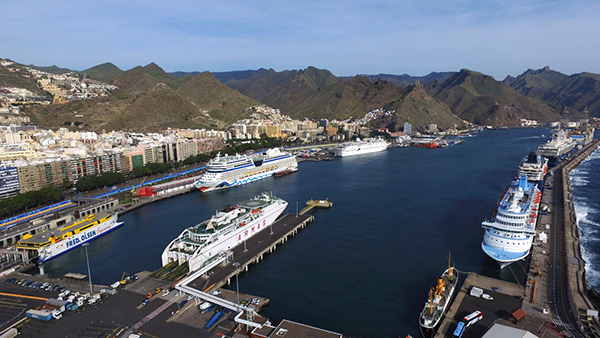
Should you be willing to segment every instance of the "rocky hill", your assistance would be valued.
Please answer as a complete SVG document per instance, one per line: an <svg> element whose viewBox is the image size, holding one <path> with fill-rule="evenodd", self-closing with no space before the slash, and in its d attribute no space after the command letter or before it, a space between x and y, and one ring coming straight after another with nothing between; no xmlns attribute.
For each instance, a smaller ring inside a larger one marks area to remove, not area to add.
<svg viewBox="0 0 600 338"><path fill-rule="evenodd" d="M398 130L402 130L405 122L409 122L414 126L416 130L423 132L428 124L436 124L440 130L444 130L450 128L460 128L464 127L463 121L455 116L446 104L431 96L420 83L416 83L407 87L404 94L397 100L388 103L385 107L386 110L395 110L396 114L389 118L392 123L384 126L393 131ZM375 127L385 127L377 125L385 123L385 118L383 121L375 120Z"/></svg>
<svg viewBox="0 0 600 338"><path fill-rule="evenodd" d="M124 72L114 72L115 75L111 83L120 87L109 96L87 100L73 101L66 104L54 104L46 106L32 106L24 108L24 113L29 114L33 122L42 127L54 128L76 122L89 130L125 130L145 132L156 131L169 127L176 128L219 128L240 118L244 109L258 103L225 86L208 73L180 78L166 73L157 65L152 63L143 67L139 66ZM103 68L110 70L114 68L109 65Z"/></svg>
<svg viewBox="0 0 600 338"><path fill-rule="evenodd" d="M504 126L519 126L521 118L538 120L544 122L557 121L561 117L554 108L542 101L524 96L514 91L508 84L496 81L493 77L469 70L464 69L442 83L434 81L426 85L427 90L436 98L447 104L453 113L466 120L481 125Z"/></svg>
<svg viewBox="0 0 600 338"><path fill-rule="evenodd" d="M80 73L87 76L92 79L108 83L112 82L114 78L124 72L113 64L109 62L103 64L92 67L81 72Z"/></svg>
<svg viewBox="0 0 600 338"><path fill-rule="evenodd" d="M569 76L552 70L548 67L537 70L530 69L515 78L508 77L503 81L509 84L514 90L526 96L546 101L551 104L557 107L566 106L580 112L587 108L592 116L600 117L600 74L585 73L575 74Z"/></svg>
<svg viewBox="0 0 600 338"><path fill-rule="evenodd" d="M29 73L22 64L15 64L9 68L12 70L7 69L6 67L0 66L0 87L6 87L23 88L28 90L40 96L46 97L51 99L52 95L44 91L37 83L35 79L31 77Z"/></svg>
<svg viewBox="0 0 600 338"><path fill-rule="evenodd" d="M427 75L419 77L406 74L400 75L387 74L367 75L361 75L367 77L372 81L383 80L394 83L400 86L406 87L411 85L417 82L424 84L434 81L442 82L444 81L456 73L457 72L433 72ZM353 77L341 77L344 79L348 80Z"/></svg>
<svg viewBox="0 0 600 338"><path fill-rule="evenodd" d="M366 76L356 76L347 80L334 76L330 71L310 67L304 70L277 72L271 69L258 71L243 79L230 79L226 83L229 87L272 107L281 109L282 113L298 118L308 117L338 119L356 118L373 109L384 107L389 110L397 110L395 119L384 119L374 122L376 127L387 127L393 131L401 130L404 123L408 121L418 127L433 123L439 124L442 129L462 124L460 120L454 117L446 105L431 96L420 86L405 88L384 80L372 80Z"/></svg>

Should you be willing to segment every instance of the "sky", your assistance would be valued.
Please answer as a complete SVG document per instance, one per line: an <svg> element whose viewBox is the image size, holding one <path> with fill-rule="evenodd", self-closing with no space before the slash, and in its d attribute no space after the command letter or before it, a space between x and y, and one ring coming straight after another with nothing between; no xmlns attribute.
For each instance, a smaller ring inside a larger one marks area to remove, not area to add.
<svg viewBox="0 0 600 338"><path fill-rule="evenodd" d="M4 2L0 14L0 58L7 58L20 63L41 66L55 65L75 70L83 70L109 61L124 70L154 62L167 71L207 71L215 72L267 68L279 71L315 67L328 70L338 76L352 76L358 74L405 74L423 76L431 72L456 71L465 68L491 75L499 81L508 75L516 76L529 69L549 68L567 74L585 72L600 73L600 0L523 0L519 1L443 0L386 0L366 1L362 0L238 1L172 0L168 1L90 0L22 0Z"/></svg>

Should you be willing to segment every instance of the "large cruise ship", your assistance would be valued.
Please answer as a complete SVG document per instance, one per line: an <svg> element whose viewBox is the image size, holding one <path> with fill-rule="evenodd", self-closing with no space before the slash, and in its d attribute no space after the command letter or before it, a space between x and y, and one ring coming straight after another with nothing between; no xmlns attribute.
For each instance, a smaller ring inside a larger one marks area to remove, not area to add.
<svg viewBox="0 0 600 338"><path fill-rule="evenodd" d="M459 278L458 270L450 265L450 258L448 268L437 280L436 285L431 288L429 292L429 298L424 307L421 313L419 322L421 326L426 329L432 329L439 323L448 308L456 288Z"/></svg>
<svg viewBox="0 0 600 338"><path fill-rule="evenodd" d="M552 139L548 142L539 146L536 154L546 157L558 158L568 153L575 147L576 143L567 135L566 131L561 129L557 129L552 131Z"/></svg>
<svg viewBox="0 0 600 338"><path fill-rule="evenodd" d="M296 159L292 154L280 151L278 148L268 149L264 154L252 156L247 155L223 156L219 155L208 163L206 172L193 184L201 191L206 192L249 183L272 176L275 173L287 170L297 170L297 163Z"/></svg>
<svg viewBox="0 0 600 338"><path fill-rule="evenodd" d="M283 213L288 203L281 199L264 193L247 201L243 201L234 207L229 207L218 213L210 219L194 226L186 229L175 239L169 243L162 254L162 265L164 266L172 262L180 264L188 263L189 271L195 271L202 267L208 262L224 253L267 228Z"/></svg>
<svg viewBox="0 0 600 338"><path fill-rule="evenodd" d="M335 156L345 157L370 153L379 152L387 149L390 143L378 137L376 138L369 138L362 140L357 138L355 142L345 142L338 145L333 150Z"/></svg>
<svg viewBox="0 0 600 338"><path fill-rule="evenodd" d="M543 181L548 169L548 158L538 155L534 152L532 152L522 160L519 167L517 171L519 177L526 175L529 181L534 181L539 182Z"/></svg>
<svg viewBox="0 0 600 338"><path fill-rule="evenodd" d="M498 207L491 220L482 222L482 226L485 230L483 240L481 245L484 252L499 263L501 268L503 268L513 262L524 258L529 254L536 232L535 228L541 199L541 193L537 185L528 181L526 176L522 176L513 182L507 190L498 204Z"/></svg>
<svg viewBox="0 0 600 338"><path fill-rule="evenodd" d="M35 235L26 234L16 245L17 249L37 251L39 261L45 262L111 231L123 224L125 222L118 222L118 213L104 213L96 215L95 214L89 215L84 218L55 229L50 229Z"/></svg>

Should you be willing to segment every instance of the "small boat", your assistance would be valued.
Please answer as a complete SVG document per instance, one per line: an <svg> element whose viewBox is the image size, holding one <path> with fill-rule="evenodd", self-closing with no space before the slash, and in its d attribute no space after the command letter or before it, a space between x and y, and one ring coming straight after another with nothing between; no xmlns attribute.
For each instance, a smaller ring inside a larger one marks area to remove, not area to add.
<svg viewBox="0 0 600 338"><path fill-rule="evenodd" d="M281 171L273 174L273 176L277 178L282 177L288 175L289 175L298 171L297 167L293 167L286 170Z"/></svg>

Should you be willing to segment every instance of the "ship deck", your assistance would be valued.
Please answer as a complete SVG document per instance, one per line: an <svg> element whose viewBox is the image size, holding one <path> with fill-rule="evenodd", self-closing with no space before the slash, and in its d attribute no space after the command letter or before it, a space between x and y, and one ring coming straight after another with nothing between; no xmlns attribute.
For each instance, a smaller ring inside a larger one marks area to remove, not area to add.
<svg viewBox="0 0 600 338"><path fill-rule="evenodd" d="M61 239L65 239L90 228L98 224L103 220L105 220L113 214L106 212L90 215L84 218L82 218L55 229L50 229L19 241L16 248L23 249L37 249L50 243L50 238L54 236Z"/></svg>

